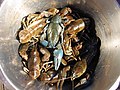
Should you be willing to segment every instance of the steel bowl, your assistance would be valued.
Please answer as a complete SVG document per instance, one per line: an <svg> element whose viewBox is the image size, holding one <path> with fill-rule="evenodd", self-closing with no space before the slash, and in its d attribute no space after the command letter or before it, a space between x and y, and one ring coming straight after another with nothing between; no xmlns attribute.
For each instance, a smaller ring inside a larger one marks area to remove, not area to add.
<svg viewBox="0 0 120 90"><path fill-rule="evenodd" d="M6 81L8 86L9 84L9 89L11 90L15 89L16 90L21 90L28 89L32 90L32 88L37 88L38 90L43 89L39 82L35 85L31 86L30 83L32 83L30 79L27 75L23 75L22 73L23 73L21 69L22 67L21 60L18 54L18 48L19 44L15 37L16 32L20 26L22 18L30 13L32 13L42 11L47 9L51 7L61 8L68 5L72 5L74 7L84 11L85 12L90 14L95 20L97 35L100 37L101 41L100 55L99 62L96 69L95 74L95 79L92 85L85 89L88 90L106 90L110 89L119 76L120 74L120 38L119 40L120 34L120 9L118 4L116 0L5 0L1 6L0 9L0 68L2 73L4 77L5 78L3 82L6 83Z"/></svg>

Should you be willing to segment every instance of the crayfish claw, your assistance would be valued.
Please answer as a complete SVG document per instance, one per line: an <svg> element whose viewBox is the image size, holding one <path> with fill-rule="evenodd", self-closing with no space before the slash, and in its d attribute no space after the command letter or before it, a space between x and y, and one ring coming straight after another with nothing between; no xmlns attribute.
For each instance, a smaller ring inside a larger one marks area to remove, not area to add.
<svg viewBox="0 0 120 90"><path fill-rule="evenodd" d="M63 55L63 50L61 49L57 49L59 50L54 50L53 54L54 52L54 60L55 70L57 71L58 70L61 63L61 62Z"/></svg>

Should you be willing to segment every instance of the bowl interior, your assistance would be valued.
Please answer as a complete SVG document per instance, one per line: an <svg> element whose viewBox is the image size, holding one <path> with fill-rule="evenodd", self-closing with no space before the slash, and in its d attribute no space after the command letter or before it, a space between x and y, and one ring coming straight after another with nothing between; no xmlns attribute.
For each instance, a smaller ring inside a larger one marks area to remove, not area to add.
<svg viewBox="0 0 120 90"><path fill-rule="evenodd" d="M120 33L119 28L120 30L120 10L115 0L105 0L107 1L101 0L52 0L5 0L2 5L0 9L0 62L1 68L4 74L8 78L9 82L15 89L19 89L22 90L26 88L31 80L30 79L27 75L24 75L20 72L22 72L22 67L21 60L18 54L18 48L19 44L15 37L16 32L20 26L20 22L24 16L28 15L29 13L33 13L38 11L42 11L47 9L51 7L61 8L68 5L74 6L74 7L84 11L85 12L90 14L95 20L97 35L100 37L101 41L101 49L100 47L101 52L98 65L96 71L95 80L93 84L89 87L85 89L104 90L105 90L109 89L118 77L120 73L120 69L119 71L120 65L120 59L119 61L120 55L119 57L120 49L120 38L119 40Z"/></svg>

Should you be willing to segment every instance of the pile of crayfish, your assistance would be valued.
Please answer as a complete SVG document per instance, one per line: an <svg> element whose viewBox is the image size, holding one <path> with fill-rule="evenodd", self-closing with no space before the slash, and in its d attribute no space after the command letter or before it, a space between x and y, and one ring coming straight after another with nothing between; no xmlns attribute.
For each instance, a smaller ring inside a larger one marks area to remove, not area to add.
<svg viewBox="0 0 120 90"><path fill-rule="evenodd" d="M40 80L38 81L43 81L51 87L56 85L57 89L63 90L63 86L67 83L74 82L74 85L72 85L74 89L81 88L87 85L92 80L96 66L97 65L100 52L100 40L98 36L96 35L95 24L94 20L88 15L75 9L69 7L65 7L63 8L51 8L47 10L40 12L32 13L24 17L23 18L21 22L21 26L17 32L17 33L16 37L20 44L18 50L19 55L22 59L23 69L33 80L38 79Z"/></svg>

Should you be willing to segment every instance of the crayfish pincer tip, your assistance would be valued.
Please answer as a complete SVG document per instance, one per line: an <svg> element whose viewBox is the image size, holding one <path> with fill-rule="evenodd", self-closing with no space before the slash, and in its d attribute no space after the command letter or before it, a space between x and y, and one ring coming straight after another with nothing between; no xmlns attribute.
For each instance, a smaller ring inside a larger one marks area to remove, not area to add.
<svg viewBox="0 0 120 90"><path fill-rule="evenodd" d="M54 50L54 60L55 70L57 71L58 70L61 63L61 62L63 55L63 50L61 49L56 49L58 50Z"/></svg>
<svg viewBox="0 0 120 90"><path fill-rule="evenodd" d="M54 63L56 72L59 68L61 61L61 60L55 57L54 58Z"/></svg>

